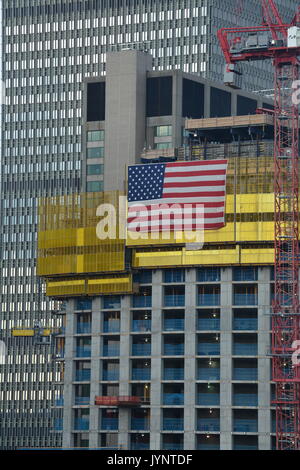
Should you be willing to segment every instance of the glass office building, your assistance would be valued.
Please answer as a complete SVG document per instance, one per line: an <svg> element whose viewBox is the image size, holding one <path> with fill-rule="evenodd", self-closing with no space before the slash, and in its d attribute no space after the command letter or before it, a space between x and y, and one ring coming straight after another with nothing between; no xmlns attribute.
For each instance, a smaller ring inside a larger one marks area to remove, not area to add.
<svg viewBox="0 0 300 470"><path fill-rule="evenodd" d="M154 58L154 70L180 69L221 81L223 74L223 60L214 35L218 27L260 23L258 1L239 2L212 0L139 1L61 0L3 0L2 48L3 80L6 95L2 115L1 214L1 338L7 345L6 363L0 366L0 448L60 445L60 435L50 433L51 425L52 385L56 379L53 368L51 344L39 345L30 338L11 338L11 329L17 327L31 327L35 324L55 327L57 323L50 314L55 305L44 297L43 283L35 277L37 202L39 196L72 193L81 189L81 104L84 78L105 75L106 53L110 50L135 47L149 50ZM263 89L272 87L272 74L270 69L253 64L244 75L244 86L249 89ZM281 0L277 2L291 16L298 2Z"/></svg>

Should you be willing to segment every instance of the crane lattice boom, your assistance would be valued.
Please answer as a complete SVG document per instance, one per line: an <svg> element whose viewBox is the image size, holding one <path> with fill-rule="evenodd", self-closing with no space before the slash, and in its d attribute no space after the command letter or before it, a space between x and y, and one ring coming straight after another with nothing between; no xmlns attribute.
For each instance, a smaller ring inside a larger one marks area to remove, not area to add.
<svg viewBox="0 0 300 470"><path fill-rule="evenodd" d="M284 24L273 0L261 0L263 12L263 24L257 27L222 29L217 33L226 60L225 83L234 87L237 73L236 67L239 62L259 60L272 60L275 69L274 118L274 181L275 209L274 242L275 246L274 277L275 284L272 311L272 378L275 383L276 391L273 403L276 407L276 438L278 450L300 450L300 365L292 357L300 338L299 275L299 107L294 92L299 83L300 29L300 8L290 24Z"/></svg>

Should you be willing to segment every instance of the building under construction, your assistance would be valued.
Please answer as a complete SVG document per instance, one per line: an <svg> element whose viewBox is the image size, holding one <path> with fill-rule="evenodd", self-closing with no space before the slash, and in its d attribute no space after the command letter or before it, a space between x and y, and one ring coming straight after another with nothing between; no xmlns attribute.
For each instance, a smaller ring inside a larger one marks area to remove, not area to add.
<svg viewBox="0 0 300 470"><path fill-rule="evenodd" d="M53 357L57 365L56 432L62 433L63 447L184 450L271 449L275 447L276 420L272 403L275 387L271 380L271 317L274 286L274 121L271 102L182 72L152 72L149 56L141 52L128 51L108 56L106 80L93 78L86 83L83 168L84 182L81 194L43 199L40 206L38 273L46 280L46 294L62 303L54 315L62 315L62 330L56 334L56 350ZM120 238L101 241L96 237L97 207L102 203L111 203L118 209L119 196L126 195L125 167L136 163L153 164L157 162L226 159L228 163L226 190L226 224L222 229L205 231L205 243L202 250L189 250L184 238L138 241Z"/></svg>

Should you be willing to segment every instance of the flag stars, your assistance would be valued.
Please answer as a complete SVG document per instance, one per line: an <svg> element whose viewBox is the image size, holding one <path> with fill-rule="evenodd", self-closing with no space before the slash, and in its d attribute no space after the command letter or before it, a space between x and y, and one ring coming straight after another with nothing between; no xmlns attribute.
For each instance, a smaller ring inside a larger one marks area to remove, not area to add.
<svg viewBox="0 0 300 470"><path fill-rule="evenodd" d="M158 164L154 165L150 164L148 165L141 165L129 167L128 172L128 198L129 202L135 202L139 201L141 202L153 199L161 199L163 192L163 188L165 168L165 164Z"/></svg>

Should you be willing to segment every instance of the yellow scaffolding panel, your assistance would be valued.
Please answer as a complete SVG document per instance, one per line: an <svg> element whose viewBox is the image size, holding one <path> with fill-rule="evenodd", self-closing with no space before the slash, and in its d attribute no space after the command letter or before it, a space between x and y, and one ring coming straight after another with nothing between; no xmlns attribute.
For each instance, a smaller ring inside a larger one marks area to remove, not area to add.
<svg viewBox="0 0 300 470"><path fill-rule="evenodd" d="M68 275L73 276L87 273L116 272L125 271L125 240L121 236L123 228L118 222L115 227L115 235L102 241L97 234L97 225L101 219L97 214L97 208L104 204L110 204L118 214L120 208L119 204L120 198L125 193L115 192L78 194L45 198L40 201L38 244L37 272L39 276L50 277L54 275Z"/></svg>
<svg viewBox="0 0 300 470"><path fill-rule="evenodd" d="M116 275L103 276L95 278L73 279L74 280L64 279L56 280L52 279L47 281L46 286L46 295L55 297L74 296L85 296L107 294L105 295L114 294L125 294L132 293L133 289L132 275L128 274L120 274Z"/></svg>

